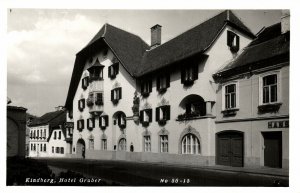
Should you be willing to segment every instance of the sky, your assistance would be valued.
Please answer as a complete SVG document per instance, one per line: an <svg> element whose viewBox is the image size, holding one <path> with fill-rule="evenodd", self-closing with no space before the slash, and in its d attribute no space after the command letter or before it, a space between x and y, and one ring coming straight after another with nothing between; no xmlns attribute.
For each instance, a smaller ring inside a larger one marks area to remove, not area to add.
<svg viewBox="0 0 300 193"><path fill-rule="evenodd" d="M76 53L80 51L93 37L104 24L107 23L135 34L139 36L149 44L150 42L150 28L156 24L162 25L162 43L171 39L221 12L223 10L102 10L40 9L10 9L7 14L7 95L12 101L12 105L25 107L29 113L39 116L51 111L55 111L54 107L65 104L69 85L71 78ZM281 10L232 10L255 35L262 27L271 25L280 22Z"/></svg>

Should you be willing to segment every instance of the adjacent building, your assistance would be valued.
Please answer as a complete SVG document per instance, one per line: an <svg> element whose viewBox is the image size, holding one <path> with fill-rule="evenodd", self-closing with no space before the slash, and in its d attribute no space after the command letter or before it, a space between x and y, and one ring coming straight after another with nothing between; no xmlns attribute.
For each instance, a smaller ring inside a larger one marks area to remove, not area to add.
<svg viewBox="0 0 300 193"><path fill-rule="evenodd" d="M258 34L256 39L249 44L238 57L216 73L214 77L219 84L217 91L216 120L216 164L234 166L264 166L281 168L288 168L289 162L289 49L290 45L289 12L284 11L281 23L278 23L263 29Z"/></svg>
<svg viewBox="0 0 300 193"><path fill-rule="evenodd" d="M59 107L56 111L47 113L42 116L38 118L34 118L29 125L29 157L64 157L67 153L71 153L67 150L70 150L70 141L67 142L68 134L67 136L65 124L66 126L66 111Z"/></svg>

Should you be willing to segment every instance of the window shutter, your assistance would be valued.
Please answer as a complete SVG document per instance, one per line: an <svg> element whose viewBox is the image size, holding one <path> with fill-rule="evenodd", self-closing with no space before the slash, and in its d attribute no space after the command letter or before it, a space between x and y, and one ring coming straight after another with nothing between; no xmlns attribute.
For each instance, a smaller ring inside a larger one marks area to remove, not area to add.
<svg viewBox="0 0 300 193"><path fill-rule="evenodd" d="M198 78L198 63L195 63L193 66L193 80L197 80Z"/></svg>
<svg viewBox="0 0 300 193"><path fill-rule="evenodd" d="M124 121L125 129L127 124L126 118L124 115Z"/></svg>
<svg viewBox="0 0 300 193"><path fill-rule="evenodd" d="M96 127L95 126L95 119L94 118L90 119L92 120L92 128Z"/></svg>
<svg viewBox="0 0 300 193"><path fill-rule="evenodd" d="M165 110L166 115L166 119L169 120L170 120L170 105L166 106L165 105L166 111Z"/></svg>
<svg viewBox="0 0 300 193"><path fill-rule="evenodd" d="M152 92L152 79L150 79L149 82L149 92Z"/></svg>
<svg viewBox="0 0 300 193"><path fill-rule="evenodd" d="M85 106L85 99L82 99L83 106L82 104L84 110Z"/></svg>
<svg viewBox="0 0 300 193"><path fill-rule="evenodd" d="M144 111L140 111L140 121L143 122L144 120Z"/></svg>
<svg viewBox="0 0 300 193"><path fill-rule="evenodd" d="M108 116L107 114L104 118L105 122L105 126L109 126L108 117Z"/></svg>
<svg viewBox="0 0 300 193"><path fill-rule="evenodd" d="M238 51L239 49L239 37L240 36L236 35L236 49L234 50Z"/></svg>
<svg viewBox="0 0 300 193"><path fill-rule="evenodd" d="M118 125L122 124L121 123L121 115L119 113L118 118Z"/></svg>
<svg viewBox="0 0 300 193"><path fill-rule="evenodd" d="M119 63L117 63L114 65L115 69L115 74L116 76L119 72Z"/></svg>
<svg viewBox="0 0 300 193"><path fill-rule="evenodd" d="M156 110L156 121L160 120L159 119L159 107L157 107Z"/></svg>
<svg viewBox="0 0 300 193"><path fill-rule="evenodd" d="M148 112L149 118L149 122L152 122L152 109L149 109Z"/></svg>
<svg viewBox="0 0 300 193"><path fill-rule="evenodd" d="M80 100L78 100L78 108L81 112L80 104Z"/></svg>
<svg viewBox="0 0 300 193"><path fill-rule="evenodd" d="M82 79L82 87L84 90L84 79Z"/></svg>
<svg viewBox="0 0 300 193"><path fill-rule="evenodd" d="M114 99L114 95L113 94L114 90L111 90L111 101L115 100Z"/></svg>
<svg viewBox="0 0 300 193"><path fill-rule="evenodd" d="M227 44L230 48L232 46L233 34L233 32L229 31L227 31Z"/></svg>
<svg viewBox="0 0 300 193"><path fill-rule="evenodd" d="M166 77L166 87L169 88L170 86L170 74L167 74Z"/></svg>
<svg viewBox="0 0 300 193"><path fill-rule="evenodd" d="M182 65L181 70L181 82L183 85L185 78L185 69Z"/></svg>
<svg viewBox="0 0 300 193"><path fill-rule="evenodd" d="M156 86L158 91L160 88L160 77L158 75L156 82Z"/></svg>
<svg viewBox="0 0 300 193"><path fill-rule="evenodd" d="M111 75L111 66L109 66L108 69L108 76L110 79Z"/></svg>
<svg viewBox="0 0 300 193"><path fill-rule="evenodd" d="M117 89L119 89L119 98L117 99L122 99L122 88L121 87Z"/></svg>
<svg viewBox="0 0 300 193"><path fill-rule="evenodd" d="M90 119L87 119L87 127L90 128Z"/></svg>

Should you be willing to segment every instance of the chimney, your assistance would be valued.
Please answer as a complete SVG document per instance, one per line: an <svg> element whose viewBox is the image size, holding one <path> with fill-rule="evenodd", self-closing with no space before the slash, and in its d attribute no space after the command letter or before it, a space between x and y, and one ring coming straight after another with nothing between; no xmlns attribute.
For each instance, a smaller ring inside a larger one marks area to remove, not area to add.
<svg viewBox="0 0 300 193"><path fill-rule="evenodd" d="M64 106L58 106L54 108L56 109L54 110L59 111L64 109Z"/></svg>
<svg viewBox="0 0 300 193"><path fill-rule="evenodd" d="M281 33L283 34L289 31L290 31L290 11L288 10L282 10L281 23Z"/></svg>
<svg viewBox="0 0 300 193"><path fill-rule="evenodd" d="M151 28L151 48L154 48L160 45L161 45L161 27L163 27L158 24L157 24L152 27Z"/></svg>

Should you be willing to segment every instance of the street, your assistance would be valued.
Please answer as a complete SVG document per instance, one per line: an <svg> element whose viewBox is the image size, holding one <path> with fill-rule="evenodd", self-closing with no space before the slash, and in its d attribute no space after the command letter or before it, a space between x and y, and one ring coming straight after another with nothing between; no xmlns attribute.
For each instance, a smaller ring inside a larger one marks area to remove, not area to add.
<svg viewBox="0 0 300 193"><path fill-rule="evenodd" d="M41 162L45 162L49 165L64 170L71 170L82 174L86 176L102 178L105 181L113 182L117 184L129 186L265 186L269 187L274 186L288 186L288 177L276 175L269 175L250 173L238 171L225 171L207 168L184 167L182 166L166 165L158 163L155 164L151 163L142 163L121 161L95 160L71 159L37 159Z"/></svg>

